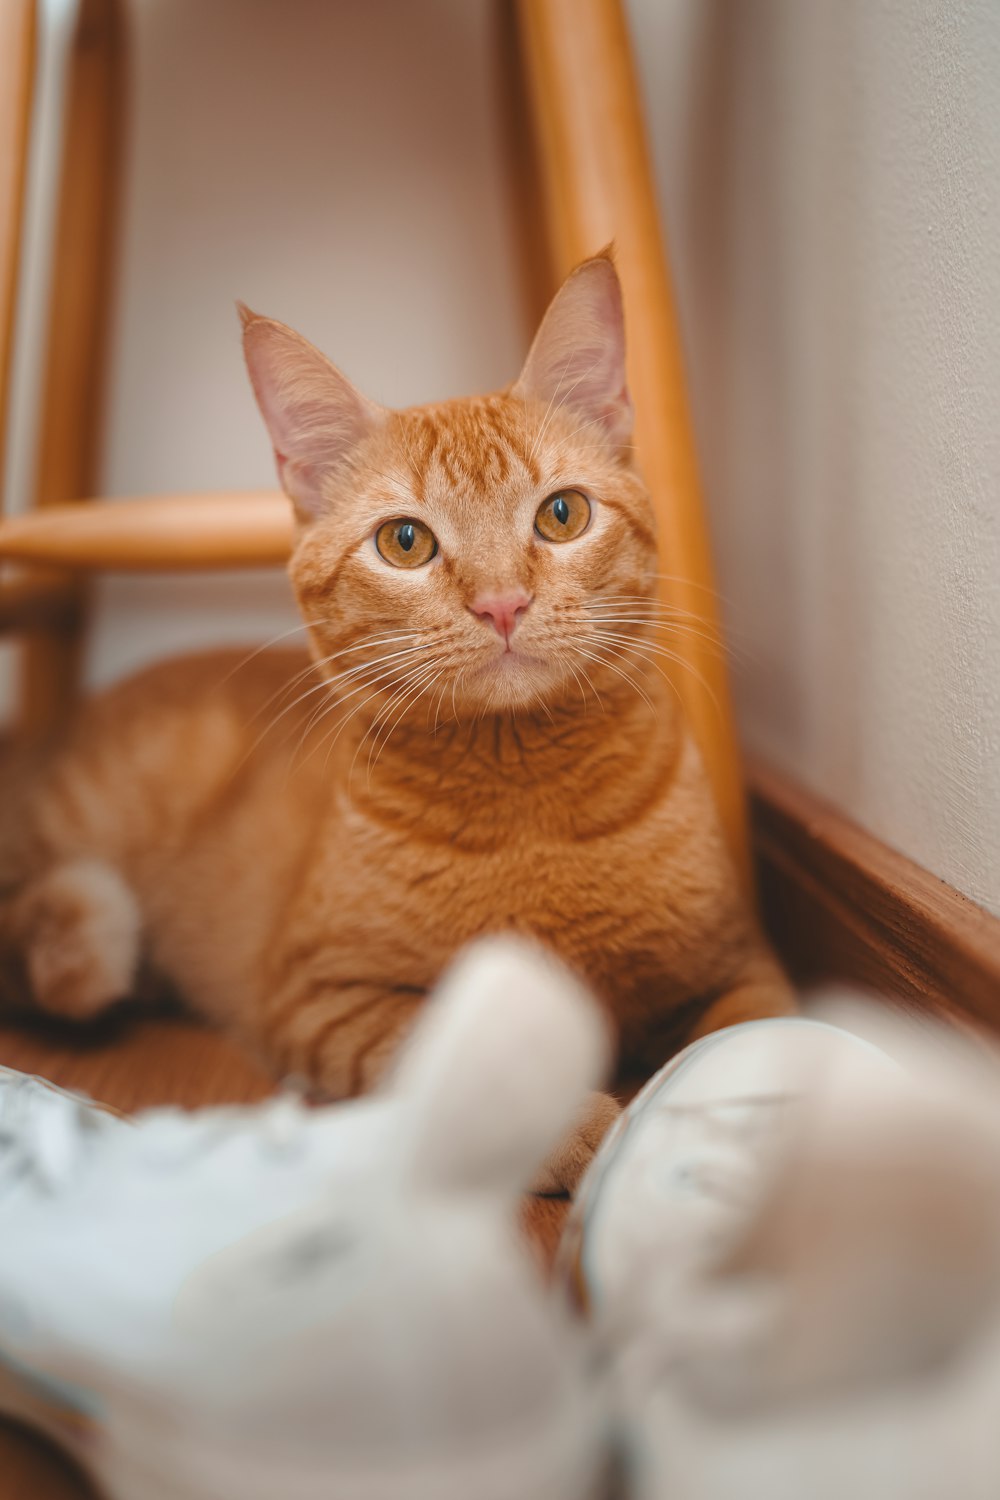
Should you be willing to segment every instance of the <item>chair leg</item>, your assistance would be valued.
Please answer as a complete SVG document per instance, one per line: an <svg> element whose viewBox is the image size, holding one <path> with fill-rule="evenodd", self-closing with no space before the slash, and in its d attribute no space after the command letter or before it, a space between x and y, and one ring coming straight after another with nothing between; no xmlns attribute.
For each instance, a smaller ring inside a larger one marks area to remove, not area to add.
<svg viewBox="0 0 1000 1500"><path fill-rule="evenodd" d="M10 390L9 386L12 356L20 255L23 233L24 194L35 67L37 18L35 0L0 0L0 475L3 471Z"/></svg>
<svg viewBox="0 0 1000 1500"><path fill-rule="evenodd" d="M708 528L701 495L680 340L642 114L638 84L622 0L519 0L520 35L547 209L554 279L563 277L573 264L613 242L625 299L629 349L629 379L636 411L636 439L641 466L656 506L660 530L663 598L692 629L679 628L667 644L684 659L675 681L709 774L732 851L749 882L749 862L743 782L718 619Z"/></svg>
<svg viewBox="0 0 1000 1500"><path fill-rule="evenodd" d="M81 0L69 62L64 138L54 252L45 371L33 503L39 507L79 500L97 490L103 362L117 201L124 65L124 26L120 0ZM23 647L20 726L31 736L49 735L63 721L78 690L87 587L81 577L67 578L62 628L33 636Z"/></svg>

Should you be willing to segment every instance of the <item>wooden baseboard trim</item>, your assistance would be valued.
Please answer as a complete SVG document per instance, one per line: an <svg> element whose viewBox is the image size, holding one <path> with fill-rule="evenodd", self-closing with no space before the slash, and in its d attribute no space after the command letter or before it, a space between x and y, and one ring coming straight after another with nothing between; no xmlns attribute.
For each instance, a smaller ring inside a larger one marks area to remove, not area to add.
<svg viewBox="0 0 1000 1500"><path fill-rule="evenodd" d="M843 980L1000 1032L1000 920L880 841L826 803L759 761L748 767L752 827L765 923L789 970L797 981Z"/></svg>

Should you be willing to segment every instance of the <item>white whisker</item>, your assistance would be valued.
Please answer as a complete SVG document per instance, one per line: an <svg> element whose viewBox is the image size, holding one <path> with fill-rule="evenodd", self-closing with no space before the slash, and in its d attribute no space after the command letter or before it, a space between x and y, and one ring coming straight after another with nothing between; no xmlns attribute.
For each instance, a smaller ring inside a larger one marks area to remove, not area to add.
<svg viewBox="0 0 1000 1500"><path fill-rule="evenodd" d="M565 380L565 376L561 377L554 390L549 402L541 425L534 441L529 459L529 465L541 443L554 410L559 409L576 388L601 362L599 357L573 382L556 406L556 402Z"/></svg>
<svg viewBox="0 0 1000 1500"><path fill-rule="evenodd" d="M718 700L711 686L700 671L685 657L662 646L629 636L619 637L595 631L594 635L609 641L622 641L630 648L647 655L659 655L687 671L697 680L709 697L716 711L719 712ZM669 675L660 671L667 681L672 681ZM650 665L657 665L650 661Z"/></svg>
<svg viewBox="0 0 1000 1500"><path fill-rule="evenodd" d="M329 759L344 728L358 716L367 705L383 695L386 690L384 686L380 685L357 705L335 725L332 740L328 736L313 749L320 748L329 741L323 767L329 764ZM361 739L355 753L355 761L358 752L371 730L370 724ZM356 692L363 691L372 684L366 681L357 688ZM338 707L348 699L338 700L334 706ZM413 671L421 670L424 664L419 668L412 668ZM408 680L404 674L403 682ZM350 777L347 784L350 788ZM348 697L354 696L353 692Z"/></svg>
<svg viewBox="0 0 1000 1500"><path fill-rule="evenodd" d="M403 686L385 714L381 716L382 722L374 737L369 755L366 777L368 786L379 758L405 714L409 706L437 681L447 668L438 665L439 660L425 665L411 674L408 691ZM388 718L388 714L401 697L403 701L398 713L389 725L383 739L382 731ZM351 775L354 768L352 762Z"/></svg>
<svg viewBox="0 0 1000 1500"><path fill-rule="evenodd" d="M372 662L358 664L338 674L332 679L323 678L286 707L270 727L273 728L281 717L310 696L325 689L329 691L329 701L320 701L318 708L312 711L301 733L290 763L292 769L305 742L324 720L363 691L392 679L407 664L406 660L430 648L424 644L378 657ZM348 683L356 684L347 693L339 690ZM373 697L386 689L379 686Z"/></svg>
<svg viewBox="0 0 1000 1500"><path fill-rule="evenodd" d="M656 711L655 707L642 687L630 676L610 660L610 650L605 646L603 652L591 652L575 641L574 648L578 653L594 663L610 670L620 677L642 698L649 708L652 714L656 717Z"/></svg>
<svg viewBox="0 0 1000 1500"><path fill-rule="evenodd" d="M585 714L590 706L589 705L583 683L575 665L567 660L566 664L580 690ZM601 707L602 713L606 716L605 706L596 688L586 672L581 666L580 671Z"/></svg>
<svg viewBox="0 0 1000 1500"><path fill-rule="evenodd" d="M721 641L693 627L685 625L678 625L668 630L665 624L661 623L656 626L656 634L668 634L675 639L691 638L703 642L713 656L719 660L725 660L735 655ZM603 631L608 634L610 625L634 624L641 625L648 623L640 620L604 620L599 618L592 622L595 633ZM629 632L620 632L610 631L621 640L649 646L655 644L655 639Z"/></svg>
<svg viewBox="0 0 1000 1500"><path fill-rule="evenodd" d="M245 656L231 668L216 686L216 691L221 690L238 672L242 670L263 653L267 651L280 642L316 626L330 622L323 620L304 621L274 636L260 645Z"/></svg>
<svg viewBox="0 0 1000 1500"><path fill-rule="evenodd" d="M294 691L295 687L306 678L344 656L377 645L386 645L413 638L417 632L382 632L367 636L356 642L324 657L309 660L302 669L284 683L259 706L249 721L251 725L277 700L287 693Z"/></svg>

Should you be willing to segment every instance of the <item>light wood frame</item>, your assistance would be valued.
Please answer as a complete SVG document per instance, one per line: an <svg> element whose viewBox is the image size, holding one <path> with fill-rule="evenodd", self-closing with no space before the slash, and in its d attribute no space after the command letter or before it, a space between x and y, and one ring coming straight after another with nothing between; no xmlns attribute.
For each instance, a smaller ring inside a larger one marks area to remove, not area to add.
<svg viewBox="0 0 1000 1500"><path fill-rule="evenodd" d="M35 0L0 0L0 473L6 458L6 439L23 226L29 138L36 60L37 17Z"/></svg>
<svg viewBox="0 0 1000 1500"><path fill-rule="evenodd" d="M38 524L45 524L47 510L65 503L77 504L95 488L99 463L104 352L112 274L124 62L124 21L120 0L80 0L68 59L62 150L42 393L32 504ZM21 726L28 735L46 736L60 725L78 692L88 578L77 571L36 575L36 587L44 587L54 610L46 629L33 631L25 642L21 675Z"/></svg>

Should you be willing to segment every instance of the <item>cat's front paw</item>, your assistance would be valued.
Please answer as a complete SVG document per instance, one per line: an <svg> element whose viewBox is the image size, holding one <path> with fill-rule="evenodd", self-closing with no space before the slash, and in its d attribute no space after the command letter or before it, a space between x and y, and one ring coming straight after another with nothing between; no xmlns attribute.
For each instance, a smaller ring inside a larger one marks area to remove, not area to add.
<svg viewBox="0 0 1000 1500"><path fill-rule="evenodd" d="M56 866L19 896L17 920L33 1002L46 1011L76 1021L87 1020L131 994L139 959L141 921L135 897L117 872L100 861L83 859Z"/></svg>
<svg viewBox="0 0 1000 1500"><path fill-rule="evenodd" d="M594 1092L588 1096L584 1112L573 1130L564 1138L542 1166L532 1186L534 1194L555 1195L572 1195L608 1131L620 1115L622 1107L610 1095Z"/></svg>

